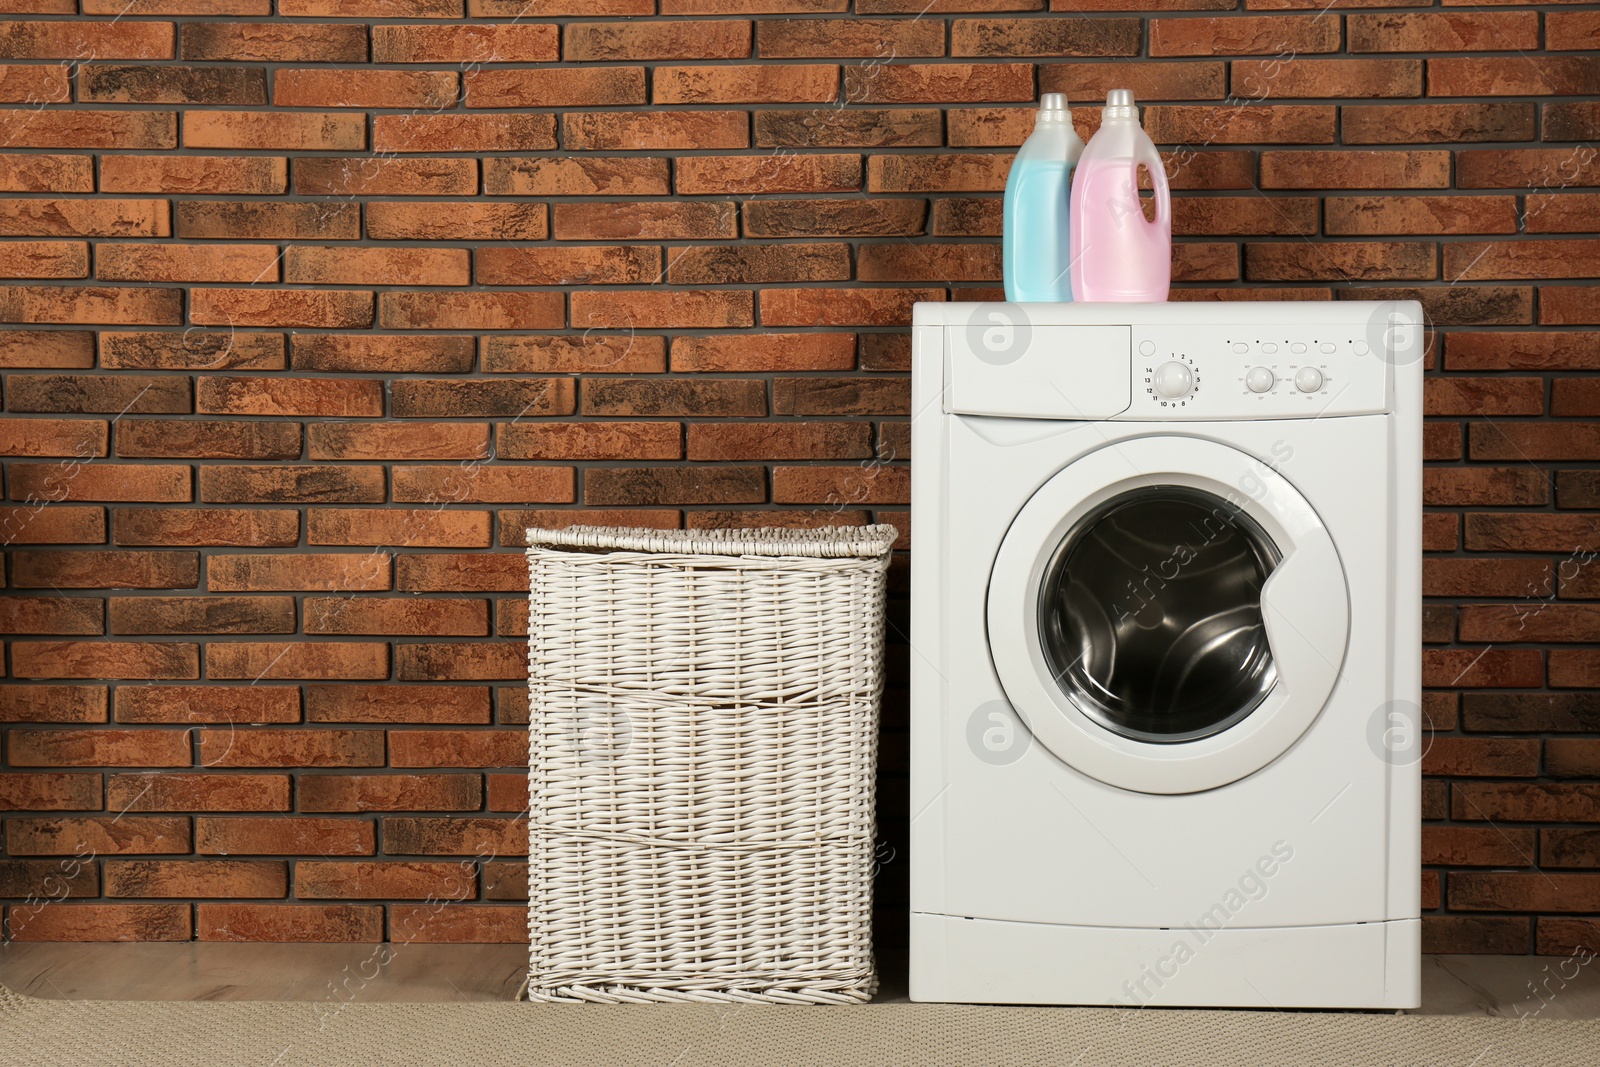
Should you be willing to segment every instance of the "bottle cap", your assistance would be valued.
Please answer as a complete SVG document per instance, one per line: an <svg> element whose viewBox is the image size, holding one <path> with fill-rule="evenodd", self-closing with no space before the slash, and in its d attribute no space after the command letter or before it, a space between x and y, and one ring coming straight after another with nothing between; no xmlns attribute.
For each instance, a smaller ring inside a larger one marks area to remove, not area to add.
<svg viewBox="0 0 1600 1067"><path fill-rule="evenodd" d="M1110 120L1114 121L1129 120L1137 121L1138 112L1134 104L1134 97L1132 91L1127 89L1114 89L1107 92L1106 103L1102 113L1102 121Z"/></svg>
<svg viewBox="0 0 1600 1067"><path fill-rule="evenodd" d="M1041 95L1039 104L1040 110L1049 111L1059 111L1068 110L1068 105L1066 95L1062 93L1046 93Z"/></svg>
<svg viewBox="0 0 1600 1067"><path fill-rule="evenodd" d="M1134 103L1134 97L1132 91L1127 89L1115 89L1107 91L1106 106L1122 106L1131 107Z"/></svg>

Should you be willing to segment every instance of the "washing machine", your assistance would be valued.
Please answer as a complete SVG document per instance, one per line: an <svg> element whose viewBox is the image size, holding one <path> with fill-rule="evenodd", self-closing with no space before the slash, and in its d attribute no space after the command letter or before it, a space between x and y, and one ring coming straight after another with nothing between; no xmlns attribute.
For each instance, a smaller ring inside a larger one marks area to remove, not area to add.
<svg viewBox="0 0 1600 1067"><path fill-rule="evenodd" d="M1420 1003L1420 758L1427 734L1420 707L1421 307L1413 301L1120 304L921 303L915 307L913 361L910 998L917 1001L1148 1006L1410 1008Z"/></svg>

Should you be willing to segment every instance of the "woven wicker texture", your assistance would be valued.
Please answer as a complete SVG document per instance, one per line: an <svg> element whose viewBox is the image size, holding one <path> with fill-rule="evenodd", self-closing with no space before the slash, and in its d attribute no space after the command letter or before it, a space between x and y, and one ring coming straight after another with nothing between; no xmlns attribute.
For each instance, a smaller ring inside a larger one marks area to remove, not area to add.
<svg viewBox="0 0 1600 1067"><path fill-rule="evenodd" d="M271 1002L171 1003L41 1000L0 991L0 1064L18 1067L643 1067L1032 1067L1126 1067L1130 1064L1198 1067L1593 1067L1600 1047L1600 1022L1316 1013L976 1007L933 1005L868 1005L822 1010L742 1004L581 1007L508 1003L470 1004L275 1003Z"/></svg>
<svg viewBox="0 0 1600 1067"><path fill-rule="evenodd" d="M659 531L585 527L529 532L530 594L530 999L629 1002L673 1000L841 1003L867 999L875 987L870 935L878 703L881 694L884 584L894 527L872 526L821 530Z"/></svg>

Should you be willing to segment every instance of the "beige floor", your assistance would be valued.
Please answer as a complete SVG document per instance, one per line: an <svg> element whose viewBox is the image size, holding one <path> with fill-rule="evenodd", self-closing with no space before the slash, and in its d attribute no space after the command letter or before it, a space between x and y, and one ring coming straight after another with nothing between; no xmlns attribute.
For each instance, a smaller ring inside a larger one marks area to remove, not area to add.
<svg viewBox="0 0 1600 1067"><path fill-rule="evenodd" d="M526 967L526 949L520 946L363 945L119 944L72 944L14 943L0 946L0 984L20 993L51 999L226 1000L417 1002L497 1001L516 998ZM1600 968L1578 967L1550 957L1496 956L1430 956L1424 960L1424 1003L1421 1014L1600 1019ZM885 960L882 1000L903 1002L903 962Z"/></svg>

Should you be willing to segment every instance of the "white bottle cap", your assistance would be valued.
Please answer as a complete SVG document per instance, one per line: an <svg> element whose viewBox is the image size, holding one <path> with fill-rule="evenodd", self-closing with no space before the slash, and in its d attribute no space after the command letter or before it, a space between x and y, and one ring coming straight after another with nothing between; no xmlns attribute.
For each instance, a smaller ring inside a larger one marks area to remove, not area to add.
<svg viewBox="0 0 1600 1067"><path fill-rule="evenodd" d="M1106 103L1102 113L1102 120L1127 120L1138 121L1138 112L1134 104L1134 95L1130 89L1114 89L1107 92Z"/></svg>
<svg viewBox="0 0 1600 1067"><path fill-rule="evenodd" d="M1067 96L1062 93L1046 93L1041 95L1039 104L1040 110L1051 111L1068 110Z"/></svg>

